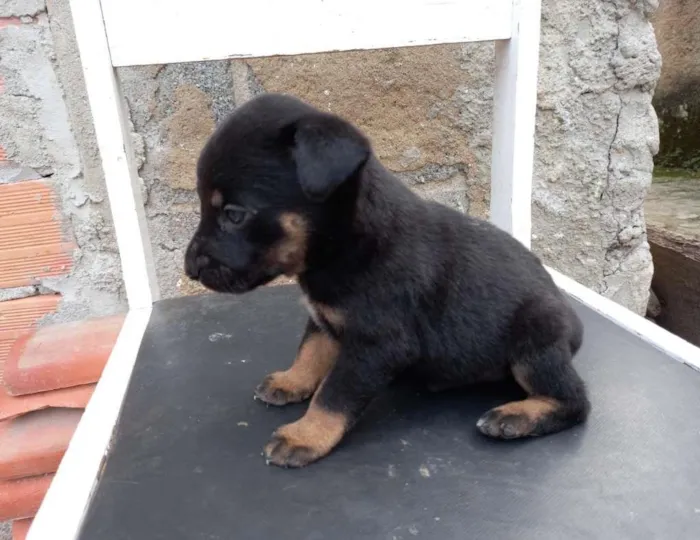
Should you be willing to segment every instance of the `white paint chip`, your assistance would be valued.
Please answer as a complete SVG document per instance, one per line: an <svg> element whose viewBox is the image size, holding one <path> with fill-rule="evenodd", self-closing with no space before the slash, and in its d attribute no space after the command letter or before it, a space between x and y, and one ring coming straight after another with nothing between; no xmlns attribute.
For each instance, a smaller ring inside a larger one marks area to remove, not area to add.
<svg viewBox="0 0 700 540"><path fill-rule="evenodd" d="M216 332L218 333L212 333L208 338L210 342L216 342L227 339L229 339L233 336L230 334L220 333Z"/></svg>

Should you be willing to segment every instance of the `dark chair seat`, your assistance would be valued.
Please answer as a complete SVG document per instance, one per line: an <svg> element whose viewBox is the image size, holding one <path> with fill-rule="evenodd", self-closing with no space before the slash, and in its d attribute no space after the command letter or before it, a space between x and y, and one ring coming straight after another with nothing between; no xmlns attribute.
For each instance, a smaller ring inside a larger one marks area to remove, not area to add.
<svg viewBox="0 0 700 540"><path fill-rule="evenodd" d="M577 306L588 331L576 364L589 385L594 409L588 424L550 437L517 442L491 442L476 432L475 421L485 410L508 399L514 390L505 386L431 394L401 383L381 397L339 448L326 459L303 470L287 470L266 466L260 451L275 427L302 416L304 405L277 409L253 400L253 389L266 373L290 365L306 318L293 287L267 288L243 297L205 296L163 301L156 304L143 342L111 451L82 528L82 540L230 540L413 539L458 540L697 539L700 523L700 374L670 358L584 307Z"/></svg>

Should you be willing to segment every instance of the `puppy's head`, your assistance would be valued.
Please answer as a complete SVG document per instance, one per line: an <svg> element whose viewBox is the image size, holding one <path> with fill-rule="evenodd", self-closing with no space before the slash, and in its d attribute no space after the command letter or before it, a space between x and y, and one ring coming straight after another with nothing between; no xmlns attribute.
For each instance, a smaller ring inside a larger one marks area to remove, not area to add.
<svg viewBox="0 0 700 540"><path fill-rule="evenodd" d="M320 223L325 221L335 198L342 196L340 186L357 180L371 153L369 142L359 131L339 117L323 113L290 96L265 94L237 109L213 134L202 151L197 166L197 189L200 200L200 223L186 251L185 273L214 291L242 293L268 282L282 274L293 276L302 273L306 268L309 242Z"/></svg>

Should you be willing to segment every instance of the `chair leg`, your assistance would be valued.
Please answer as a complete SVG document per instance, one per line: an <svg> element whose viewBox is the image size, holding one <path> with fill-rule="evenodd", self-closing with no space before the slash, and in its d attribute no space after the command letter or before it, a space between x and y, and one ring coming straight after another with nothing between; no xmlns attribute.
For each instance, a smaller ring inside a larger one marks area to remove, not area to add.
<svg viewBox="0 0 700 540"><path fill-rule="evenodd" d="M121 93L115 70L112 65L100 3L94 0L70 0L71 8L84 77L96 134L122 266L122 271L129 306L133 309L150 307L159 295L154 264L141 193L140 181L138 177L131 141L126 103Z"/></svg>

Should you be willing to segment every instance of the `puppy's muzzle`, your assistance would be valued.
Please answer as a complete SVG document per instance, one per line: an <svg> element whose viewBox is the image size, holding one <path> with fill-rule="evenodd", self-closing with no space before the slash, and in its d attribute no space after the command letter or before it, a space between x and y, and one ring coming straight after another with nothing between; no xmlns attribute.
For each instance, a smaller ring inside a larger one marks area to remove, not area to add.
<svg viewBox="0 0 700 540"><path fill-rule="evenodd" d="M197 239L193 239L187 249L185 259L185 274L191 279L195 280L199 279L201 271L209 265L211 261L209 257L200 253L200 243Z"/></svg>

